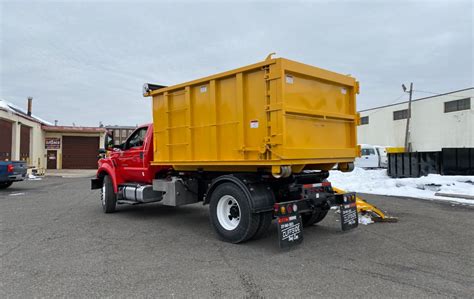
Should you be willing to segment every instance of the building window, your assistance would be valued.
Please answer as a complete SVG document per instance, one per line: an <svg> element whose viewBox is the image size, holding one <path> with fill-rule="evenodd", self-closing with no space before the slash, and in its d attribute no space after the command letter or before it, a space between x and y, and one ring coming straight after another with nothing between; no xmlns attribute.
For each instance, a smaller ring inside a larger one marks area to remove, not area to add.
<svg viewBox="0 0 474 299"><path fill-rule="evenodd" d="M394 120L407 119L408 117L408 109L403 109L405 110L401 110L395 111L393 113L393 118Z"/></svg>
<svg viewBox="0 0 474 299"><path fill-rule="evenodd" d="M364 125L369 124L369 116L363 116L365 117L361 117L360 121L361 125Z"/></svg>
<svg viewBox="0 0 474 299"><path fill-rule="evenodd" d="M127 130L126 129L122 129L121 132L121 136L122 138L126 138L127 136Z"/></svg>
<svg viewBox="0 0 474 299"><path fill-rule="evenodd" d="M444 112L446 113L464 110L469 110L470 108L470 98L467 98L463 99L446 102L444 104Z"/></svg>

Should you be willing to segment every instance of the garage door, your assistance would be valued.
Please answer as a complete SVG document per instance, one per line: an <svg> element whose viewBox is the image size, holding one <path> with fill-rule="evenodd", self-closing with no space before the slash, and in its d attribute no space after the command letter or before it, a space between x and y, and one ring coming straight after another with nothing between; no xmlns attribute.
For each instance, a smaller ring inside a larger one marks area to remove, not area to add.
<svg viewBox="0 0 474 299"><path fill-rule="evenodd" d="M0 119L0 161L3 161L7 159L9 160L11 159L12 137L12 123L8 121Z"/></svg>
<svg viewBox="0 0 474 299"><path fill-rule="evenodd" d="M29 161L30 155L30 127L25 126L21 124L20 141L20 160Z"/></svg>
<svg viewBox="0 0 474 299"><path fill-rule="evenodd" d="M87 137L67 136L63 136L62 147L62 169L96 169L97 167L98 154L99 144L99 137Z"/></svg>

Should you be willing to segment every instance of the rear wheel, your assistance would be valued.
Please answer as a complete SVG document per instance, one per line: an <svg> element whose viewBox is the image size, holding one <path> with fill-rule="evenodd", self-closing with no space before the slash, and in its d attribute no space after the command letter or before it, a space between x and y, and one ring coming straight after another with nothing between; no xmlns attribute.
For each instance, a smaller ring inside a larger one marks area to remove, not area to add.
<svg viewBox="0 0 474 299"><path fill-rule="evenodd" d="M243 242L253 237L256 233L259 227L260 219L260 215L252 213L250 207L249 202L244 192L236 185L232 183L223 183L217 187L211 195L210 202L210 218L212 226L220 238L226 242L237 243Z"/></svg>
<svg viewBox="0 0 474 299"><path fill-rule="evenodd" d="M9 187L14 183L10 181L11 182L0 182L0 189L5 189Z"/></svg>
<svg viewBox="0 0 474 299"><path fill-rule="evenodd" d="M272 212L265 212L259 214L260 219L257 231L253 237L251 238L254 239L259 239L263 237L267 232L271 224L273 217Z"/></svg>
<svg viewBox="0 0 474 299"><path fill-rule="evenodd" d="M329 210L327 209L316 208L312 213L307 213L301 214L303 226L306 227L318 223L323 220L326 216Z"/></svg>
<svg viewBox="0 0 474 299"><path fill-rule="evenodd" d="M111 213L115 211L117 202L116 195L114 191L112 180L109 175L105 175L103 179L103 185L101 191L101 200L102 206L104 213Z"/></svg>

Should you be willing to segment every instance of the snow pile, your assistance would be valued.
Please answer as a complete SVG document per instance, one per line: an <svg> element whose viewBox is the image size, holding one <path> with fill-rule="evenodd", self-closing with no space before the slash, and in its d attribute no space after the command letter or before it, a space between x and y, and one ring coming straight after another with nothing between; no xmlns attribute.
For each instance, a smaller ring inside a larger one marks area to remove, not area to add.
<svg viewBox="0 0 474 299"><path fill-rule="evenodd" d="M348 191L363 193L421 198L426 199L430 199L443 200L461 203L474 204L474 200L438 196L434 196L436 192L452 194L460 194L474 196L474 176L444 176L433 174L418 178L411 178L393 179L388 176L386 169L366 170L356 167L353 172L345 173L335 170L330 172L329 181L336 187Z"/></svg>

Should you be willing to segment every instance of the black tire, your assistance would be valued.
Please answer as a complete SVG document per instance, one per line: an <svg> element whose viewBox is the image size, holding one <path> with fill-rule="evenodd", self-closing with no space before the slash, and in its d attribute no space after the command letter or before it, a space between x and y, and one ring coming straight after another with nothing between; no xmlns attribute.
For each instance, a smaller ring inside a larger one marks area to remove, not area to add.
<svg viewBox="0 0 474 299"><path fill-rule="evenodd" d="M260 219L260 215L252 213L251 211L249 202L244 192L236 185L232 183L224 183L216 187L210 198L210 218L212 226L219 237L224 241L232 243L239 243L244 242L253 237L256 233L259 227ZM238 215L239 221L235 228L231 229L226 229L220 222L217 214L218 204L220 200L225 200L225 196L231 196L232 200L237 202L239 211Z"/></svg>
<svg viewBox="0 0 474 299"><path fill-rule="evenodd" d="M307 213L301 214L303 226L304 227L312 226L314 224L318 223L323 220L326 216L329 210L327 209L322 209L318 208L320 209L316 209L311 213Z"/></svg>
<svg viewBox="0 0 474 299"><path fill-rule="evenodd" d="M103 179L103 187L101 190L101 201L104 214L105 213L112 213L114 212L116 208L117 200L116 195L114 191L112 180L109 175L105 175Z"/></svg>
<svg viewBox="0 0 474 299"><path fill-rule="evenodd" d="M11 182L0 182L0 189L5 189L9 187L14 183L10 181Z"/></svg>
<svg viewBox="0 0 474 299"><path fill-rule="evenodd" d="M271 224L273 217L272 212L265 212L259 214L260 219L259 222L258 228L255 234L255 235L251 238L255 240L264 237L268 230Z"/></svg>

